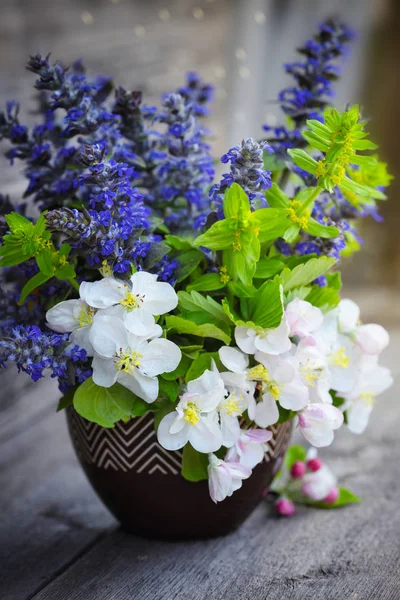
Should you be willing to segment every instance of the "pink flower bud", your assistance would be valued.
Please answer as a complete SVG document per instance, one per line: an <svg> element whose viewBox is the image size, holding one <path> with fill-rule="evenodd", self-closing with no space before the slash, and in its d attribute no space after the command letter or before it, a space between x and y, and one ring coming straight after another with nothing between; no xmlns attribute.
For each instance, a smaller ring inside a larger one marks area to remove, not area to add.
<svg viewBox="0 0 400 600"><path fill-rule="evenodd" d="M316 457L315 458L309 459L307 462L307 466L309 470L314 472L319 470L323 465L323 461L320 458Z"/></svg>
<svg viewBox="0 0 400 600"><path fill-rule="evenodd" d="M331 489L328 495L324 498L324 502L328 504L332 504L337 501L338 498L340 493L338 488L335 487Z"/></svg>
<svg viewBox="0 0 400 600"><path fill-rule="evenodd" d="M295 506L294 506L293 502L286 498L280 498L276 501L275 505L278 513L282 516L290 516L294 514L295 510Z"/></svg>
<svg viewBox="0 0 400 600"><path fill-rule="evenodd" d="M304 462L300 461L296 461L292 466L290 470L292 477L298 479L303 477L306 471L306 466Z"/></svg>

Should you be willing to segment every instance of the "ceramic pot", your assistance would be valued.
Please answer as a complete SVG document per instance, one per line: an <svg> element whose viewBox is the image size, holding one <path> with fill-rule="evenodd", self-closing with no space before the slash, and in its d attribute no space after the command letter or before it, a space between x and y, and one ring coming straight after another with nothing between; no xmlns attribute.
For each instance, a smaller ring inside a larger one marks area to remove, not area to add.
<svg viewBox="0 0 400 600"><path fill-rule="evenodd" d="M243 486L230 497L217 504L210 499L207 481L189 482L181 476L182 451L168 452L158 444L154 428L153 415L149 413L126 423L120 422L112 429L106 429L85 420L71 407L67 409L67 420L74 448L87 477L100 498L127 531L147 537L170 539L190 539L214 537L227 534L239 526L257 506L280 464L280 459L288 445L291 429L291 422L270 427L273 435L263 462L254 469L251 477L243 482Z"/></svg>

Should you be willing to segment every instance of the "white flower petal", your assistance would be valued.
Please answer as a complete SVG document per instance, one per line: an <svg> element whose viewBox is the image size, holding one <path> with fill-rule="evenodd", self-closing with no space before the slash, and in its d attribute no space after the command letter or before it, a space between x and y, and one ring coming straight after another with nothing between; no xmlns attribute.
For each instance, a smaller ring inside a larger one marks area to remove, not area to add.
<svg viewBox="0 0 400 600"><path fill-rule="evenodd" d="M208 453L217 451L222 446L222 433L217 423L211 418L203 417L195 426L191 426L189 432L189 440L194 449L202 453Z"/></svg>
<svg viewBox="0 0 400 600"><path fill-rule="evenodd" d="M153 315L160 315L172 311L178 305L178 298L174 289L169 283L157 281L157 277L147 272L139 271L134 274L131 278L132 286L132 292L143 297L143 307Z"/></svg>
<svg viewBox="0 0 400 600"><path fill-rule="evenodd" d="M105 315L97 315L90 330L89 339L95 351L100 355L104 357L114 357L121 348L124 349L128 346L128 338L126 330L122 321L116 317Z"/></svg>
<svg viewBox="0 0 400 600"><path fill-rule="evenodd" d="M114 363L112 359L103 358L97 355L95 355L92 362L93 376L93 380L96 385L103 387L111 387L117 381L118 372Z"/></svg>
<svg viewBox="0 0 400 600"><path fill-rule="evenodd" d="M158 338L150 341L144 350L143 357L140 362L140 370L147 375L151 377L165 373L174 371L180 362L182 356L181 351L177 345L170 341L162 338Z"/></svg>
<svg viewBox="0 0 400 600"><path fill-rule="evenodd" d="M279 417L279 412L276 401L272 397L270 394L264 394L262 397L262 401L257 403L255 408L255 412L254 421L259 427L267 427L274 424L278 421Z"/></svg>
<svg viewBox="0 0 400 600"><path fill-rule="evenodd" d="M177 417L176 411L172 411L163 418L160 423L157 432L158 443L167 450L173 451L178 450L184 447L188 440L188 434L191 426L186 423L185 426L178 431L171 433L171 428L173 427Z"/></svg>
<svg viewBox="0 0 400 600"><path fill-rule="evenodd" d="M90 327L82 327L75 330L71 333L70 339L71 343L77 345L81 348L85 350L88 357L93 356L94 350L89 338L90 334Z"/></svg>
<svg viewBox="0 0 400 600"><path fill-rule="evenodd" d="M153 402L157 399L159 390L159 383L157 377L148 377L142 374L139 369L135 369L131 375L122 371L119 372L118 378L118 382L125 387L129 389L140 398L149 403Z"/></svg>
<svg viewBox="0 0 400 600"><path fill-rule="evenodd" d="M238 346L241 350L247 354L254 354L256 351L255 341L256 337L256 331L245 327L235 327L235 339Z"/></svg>
<svg viewBox="0 0 400 600"><path fill-rule="evenodd" d="M355 334L355 340L362 351L369 355L375 355L379 354L388 346L390 338L388 332L381 326L377 324L367 324L365 325L361 325L357 330Z"/></svg>
<svg viewBox="0 0 400 600"><path fill-rule="evenodd" d="M126 311L123 318L126 328L135 335L139 337L147 337L152 330L155 324L155 321L153 316L149 311L142 307L139 307L131 310Z"/></svg>
<svg viewBox="0 0 400 600"><path fill-rule="evenodd" d="M232 447L238 440L240 436L240 427L238 418L235 416L231 416L224 414L220 414L221 427L222 437L222 444L227 448Z"/></svg>
<svg viewBox="0 0 400 600"><path fill-rule="evenodd" d="M356 303L349 299L342 299L339 304L338 309L338 320L339 330L343 333L350 333L355 330L359 322L360 310Z"/></svg>
<svg viewBox="0 0 400 600"><path fill-rule="evenodd" d="M105 309L119 303L123 298L128 290L128 286L125 284L111 277L107 277L99 281L93 282L82 282L80 286L80 296L89 306L100 309Z"/></svg>
<svg viewBox="0 0 400 600"><path fill-rule="evenodd" d="M87 305L82 300L76 299L78 300L69 300L61 302L47 311L46 316L47 324L50 329L59 333L64 333L71 332L79 326L79 323L76 318L77 311L86 309Z"/></svg>
<svg viewBox="0 0 400 600"><path fill-rule="evenodd" d="M242 373L247 367L249 363L249 359L247 355L235 348L225 346L219 349L219 356L223 365L229 370L235 373Z"/></svg>

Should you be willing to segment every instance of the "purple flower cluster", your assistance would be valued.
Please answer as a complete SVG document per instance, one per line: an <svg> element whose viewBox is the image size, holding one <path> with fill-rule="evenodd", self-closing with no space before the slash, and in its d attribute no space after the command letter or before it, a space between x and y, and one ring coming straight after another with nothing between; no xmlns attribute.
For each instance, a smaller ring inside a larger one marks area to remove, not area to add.
<svg viewBox="0 0 400 600"><path fill-rule="evenodd" d="M294 128L290 129L284 126L272 127L265 125L263 129L271 135L268 140L276 153L285 156L287 148L298 147L304 143L301 137L301 130L305 126L307 119L320 119L323 110L327 104L327 98L333 96L332 83L338 79L340 72L337 64L346 54L349 42L354 39L354 33L349 27L337 20L330 19L320 25L317 35L298 50L304 59L284 65L286 72L294 78L296 84L281 91L278 99L284 113L292 120Z"/></svg>
<svg viewBox="0 0 400 600"><path fill-rule="evenodd" d="M158 164L155 170L157 184L148 194L146 199L156 213L164 218L167 225L174 230L183 228L190 229L193 219L208 206L208 191L215 174L212 157L209 152L209 146L204 142L205 130L200 127L195 116L194 106L181 94L171 93L164 98L162 109L157 120L167 126L167 131L160 135L158 146L160 151Z"/></svg>
<svg viewBox="0 0 400 600"><path fill-rule="evenodd" d="M273 153L268 143L264 142L258 143L251 138L247 138L238 145L233 147L225 154L221 158L221 163L230 165L230 171L222 176L220 183L213 186L210 191L210 197L213 210L215 210L219 218L223 218L222 205L225 191L235 182L241 186L248 195L253 207L262 206L266 206L266 200L263 192L271 187L272 183L271 178L271 171L264 169L264 162L263 155L265 150L268 154ZM203 227L208 214L203 214L196 222L197 227Z"/></svg>
<svg viewBox="0 0 400 600"><path fill-rule="evenodd" d="M204 83L196 72L187 72L185 85L178 89L179 94L185 98L185 100L192 104L195 116L201 117L209 114L210 110L207 105L213 100L214 94L214 87L210 84Z"/></svg>
<svg viewBox="0 0 400 600"><path fill-rule="evenodd" d="M58 377L60 390L64 393L70 387L87 379L91 374L91 370L86 361L86 352L77 346L71 347L68 341L68 335L62 335L53 333L43 332L38 326L24 326L20 325L13 328L7 337L0 341L0 366L4 368L10 363L15 363L19 371L27 373L35 382L42 378L44 369L51 369L51 377Z"/></svg>

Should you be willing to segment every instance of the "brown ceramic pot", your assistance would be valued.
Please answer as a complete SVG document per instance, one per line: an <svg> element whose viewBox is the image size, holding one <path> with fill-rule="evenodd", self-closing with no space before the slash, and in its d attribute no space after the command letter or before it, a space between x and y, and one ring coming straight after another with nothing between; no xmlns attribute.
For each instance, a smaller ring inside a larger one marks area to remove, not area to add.
<svg viewBox="0 0 400 600"><path fill-rule="evenodd" d="M273 434L264 461L255 468L251 477L243 482L243 486L230 497L217 504L210 499L207 480L194 483L186 480L180 474L182 455L180 451L168 452L158 444L154 428L153 417L150 413L126 423L120 422L112 429L105 429L80 417L72 408L67 408L67 419L74 447L81 464L91 484L103 502L119 521L125 530L147 537L170 539L189 539L213 537L227 534L239 526L257 506L280 464L280 459L287 447L291 430L291 423L287 422L270 428Z"/></svg>

